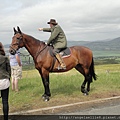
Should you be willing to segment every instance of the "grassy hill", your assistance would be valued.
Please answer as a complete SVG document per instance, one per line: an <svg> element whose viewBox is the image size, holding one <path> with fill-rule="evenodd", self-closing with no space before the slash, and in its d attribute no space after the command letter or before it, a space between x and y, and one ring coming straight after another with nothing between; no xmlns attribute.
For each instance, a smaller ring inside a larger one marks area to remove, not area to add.
<svg viewBox="0 0 120 120"><path fill-rule="evenodd" d="M110 40L95 41L89 42L91 41L68 41L68 46L78 45L85 46L89 48L94 51L104 51L102 50L107 51L116 51L120 50L120 37Z"/></svg>

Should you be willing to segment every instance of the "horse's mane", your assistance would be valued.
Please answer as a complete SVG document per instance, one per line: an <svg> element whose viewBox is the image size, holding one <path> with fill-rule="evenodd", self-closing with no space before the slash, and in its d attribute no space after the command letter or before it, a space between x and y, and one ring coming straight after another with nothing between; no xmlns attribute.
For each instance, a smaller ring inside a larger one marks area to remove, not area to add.
<svg viewBox="0 0 120 120"><path fill-rule="evenodd" d="M34 37L30 35L24 34L24 33L22 34L28 37L29 37L30 41L32 38L32 41L36 42L36 44L42 44L40 43L45 44L45 42L43 41L39 41L41 40L37 39Z"/></svg>

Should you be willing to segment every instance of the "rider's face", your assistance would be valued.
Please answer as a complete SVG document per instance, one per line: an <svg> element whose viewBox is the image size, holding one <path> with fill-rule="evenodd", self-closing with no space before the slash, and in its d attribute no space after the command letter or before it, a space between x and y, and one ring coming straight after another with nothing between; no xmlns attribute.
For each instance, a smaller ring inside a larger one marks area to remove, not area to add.
<svg viewBox="0 0 120 120"><path fill-rule="evenodd" d="M50 24L51 29L53 25L54 24Z"/></svg>

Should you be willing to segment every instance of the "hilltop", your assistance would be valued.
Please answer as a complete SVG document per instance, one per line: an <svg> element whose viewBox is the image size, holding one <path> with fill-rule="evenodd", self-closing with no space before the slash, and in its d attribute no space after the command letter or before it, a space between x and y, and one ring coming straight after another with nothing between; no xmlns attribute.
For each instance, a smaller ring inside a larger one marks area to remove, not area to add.
<svg viewBox="0 0 120 120"><path fill-rule="evenodd" d="M70 41L68 42L68 46L72 46L77 45L85 46L89 48L94 51L116 51L120 50L120 37L119 37L117 38L116 38L109 40L94 41L91 42L89 41Z"/></svg>

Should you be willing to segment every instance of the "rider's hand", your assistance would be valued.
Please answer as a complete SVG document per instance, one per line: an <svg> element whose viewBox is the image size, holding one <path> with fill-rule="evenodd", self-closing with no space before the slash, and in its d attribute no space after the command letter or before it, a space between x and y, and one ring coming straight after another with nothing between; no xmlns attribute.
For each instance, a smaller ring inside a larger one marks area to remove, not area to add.
<svg viewBox="0 0 120 120"><path fill-rule="evenodd" d="M45 43L48 47L50 44L49 45L46 41Z"/></svg>
<svg viewBox="0 0 120 120"><path fill-rule="evenodd" d="M38 28L39 31L43 31L43 28Z"/></svg>

